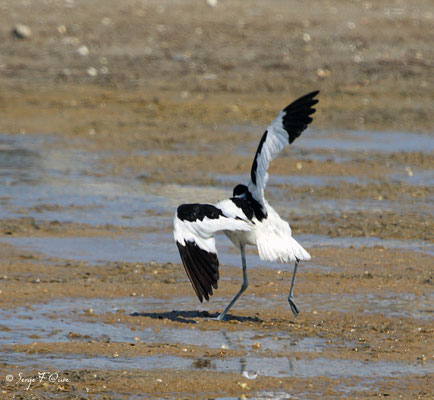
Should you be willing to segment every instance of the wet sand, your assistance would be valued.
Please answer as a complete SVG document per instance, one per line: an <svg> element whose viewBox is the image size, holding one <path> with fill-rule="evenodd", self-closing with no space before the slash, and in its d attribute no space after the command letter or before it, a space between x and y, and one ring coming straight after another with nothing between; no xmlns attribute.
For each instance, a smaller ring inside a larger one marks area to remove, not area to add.
<svg viewBox="0 0 434 400"><path fill-rule="evenodd" d="M308 8L304 2L220 2L214 9L203 2L67 2L48 5L4 2L0 15L0 87L0 220L0 397L29 399L208 398L222 399L351 398L383 397L428 399L434 396L433 295L433 227L434 147L432 120L431 47L433 15L426 0L413 7L385 2L318 2ZM301 265L294 293L301 314L295 319L287 302L292 266L261 262L254 250L248 250L249 287L223 323L213 320L238 290L242 280L239 254L221 234L216 238L221 264L219 286L209 303L199 304L183 269L171 234L173 213L180 202L214 202L229 196L234 185L247 180L255 148L266 124L293 98L317 88L322 90L313 126L271 164L267 198L292 227L294 235L312 255L312 261ZM27 23L33 31L30 39L20 40L9 34L15 22ZM83 45L90 50L87 56L76 54ZM38 379L40 371L49 371L53 375Z"/></svg>

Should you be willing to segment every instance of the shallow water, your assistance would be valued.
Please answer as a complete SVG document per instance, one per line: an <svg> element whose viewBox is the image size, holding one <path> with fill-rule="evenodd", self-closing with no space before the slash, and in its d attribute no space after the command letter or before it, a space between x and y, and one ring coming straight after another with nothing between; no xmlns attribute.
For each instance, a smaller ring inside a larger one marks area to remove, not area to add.
<svg viewBox="0 0 434 400"><path fill-rule="evenodd" d="M254 343L259 343L262 350L281 351L312 351L319 352L328 346L325 339L309 337L301 338L289 331L278 333L274 335L258 330L229 331L225 329L204 332L190 325L188 329L164 328L157 330L150 328L132 330L124 324L107 324L88 317L109 312L125 311L140 318L142 313L179 305L179 299L175 302L164 300L128 297L111 299L70 299L63 301L58 300L45 304L36 304L31 307L22 307L12 310L1 310L0 315L0 321L7 321L7 325L0 324L0 345L8 345L16 343L29 344L35 341L42 342L67 342L71 340L69 333L80 340L101 340L115 342L139 342L164 344L171 343L204 346L212 348L220 348L224 345L231 349L249 349ZM182 304L189 308L191 301L183 299ZM240 301L240 306L246 305L247 301Z"/></svg>
<svg viewBox="0 0 434 400"><path fill-rule="evenodd" d="M298 359L287 357L263 357L255 356L235 357L222 359L178 357L174 356L120 357L116 358L103 356L86 357L82 355L66 354L59 358L57 354L26 354L10 352L0 357L0 362L4 362L6 356L11 363L29 366L36 365L40 367L45 366L60 369L79 369L85 364L87 369L127 369L155 370L162 369L193 370L205 370L219 372L229 372L241 374L245 371L252 376L256 373L261 376L308 378L318 377L343 378L349 377L370 378L394 377L404 375L424 375L434 373L434 363L428 362L424 365L414 365L397 362L372 362L366 363L356 360L349 360L318 358L310 360Z"/></svg>
<svg viewBox="0 0 434 400"><path fill-rule="evenodd" d="M434 151L434 137L427 135L415 133L401 132L356 131L343 131L330 133L325 131L319 131L311 130L308 134L303 136L303 141L298 141L294 143L294 147L308 150L313 149L323 149L337 151L365 152L374 153L416 152L429 153Z"/></svg>
<svg viewBox="0 0 434 400"><path fill-rule="evenodd" d="M434 244L426 241L418 240L383 239L376 237L331 237L324 235L300 235L296 238L307 248L312 247L329 247L329 246L346 248L377 247L377 246L392 249L399 249L419 252L431 255L434 255Z"/></svg>
<svg viewBox="0 0 434 400"><path fill-rule="evenodd" d="M434 136L412 132L401 132L397 131L393 132L346 130L336 131L320 131L310 128L303 135L303 140L296 141L291 145L291 149L298 155L301 153L307 159L319 159L323 161L327 159L333 160L338 162L347 161L353 158L355 153L387 154L401 152L414 152L429 153L434 151ZM266 126L254 126L247 124L245 125L233 125L223 126L222 129L237 132L246 132L252 134L252 141L248 146L249 151L243 150L242 155L250 154L253 156L256 149L262 133L266 130ZM315 150L326 150L329 154L319 156L311 151Z"/></svg>
<svg viewBox="0 0 434 400"><path fill-rule="evenodd" d="M324 199L312 200L306 199L300 200L290 199L282 198L282 195L276 192L272 192L273 198L272 205L278 212L281 217L290 221L290 216L292 215L308 217L328 214L337 215L344 213L354 213L358 212L379 213L384 212L409 213L417 211L419 213L424 214L430 217L432 213L432 204L429 199L414 200L410 203L405 203L398 201L363 199Z"/></svg>
<svg viewBox="0 0 434 400"><path fill-rule="evenodd" d="M289 330L273 334L259 330L244 330L232 332L225 329L207 331L206 335L194 326L196 322L192 317L199 312L207 311L211 317L218 310L222 311L230 299L221 297L213 297L209 303L201 304L192 296L183 298L159 299L138 296L107 299L94 299L74 298L62 300L54 300L48 303L35 304L30 307L0 310L0 341L0 345L18 344L29 344L35 341L50 342L64 342L70 340L70 333L85 340L109 340L113 342L133 342L137 340L147 343L180 343L218 348L225 345L232 349L250 348L254 343L260 343L262 350L283 351L312 351L319 352L327 346L350 346L351 344L326 343L325 339L310 337L301 338ZM411 293L401 294L382 293L378 295L369 294L361 295L351 295L313 294L296 296L297 304L301 312L320 311L356 312L370 314L382 314L388 317L432 318L434 311L434 295L417 296ZM108 313L120 313L140 318L147 316L155 318L167 318L186 323L186 329L165 328L155 331L152 327L134 331L126 324L108 324L95 317ZM244 294L229 313L236 316L238 310L250 310L253 316L256 308L282 309L290 312L285 296L272 295L265 298Z"/></svg>
<svg viewBox="0 0 434 400"><path fill-rule="evenodd" d="M298 296L299 300L297 302L300 309L328 311L355 312L369 314L382 314L388 317L396 318L409 317L419 319L432 319L434 315L434 293L418 296L412 293L406 293L394 294L385 292L385 293L352 294L350 295L341 294L337 295L328 294L324 295L316 294L311 294L307 296Z"/></svg>
<svg viewBox="0 0 434 400"><path fill-rule="evenodd" d="M369 179L351 176L320 176L298 175L271 175L266 187L270 187L278 185L301 186L336 186L343 182L350 183L365 184L369 182ZM234 186L242 182L248 182L250 176L243 174L238 175L236 174L217 174L213 176L219 181L227 185Z"/></svg>
<svg viewBox="0 0 434 400"><path fill-rule="evenodd" d="M12 237L0 238L0 240L28 251L40 253L46 256L77 261L85 261L91 264L105 263L111 261L117 261L145 263L151 261L162 263L170 262L179 263L179 254L174 242L172 232L165 233L153 233L143 234L139 237L119 237L115 239L104 237ZM333 238L323 235L297 235L296 239L307 249L317 247L334 247L349 248L374 247L378 246L386 248L416 251L430 255L434 255L434 244L428 242L414 240L382 239L375 237L339 237ZM236 266L240 265L240 255L228 239L221 234L217 238L217 246L221 263L227 265ZM277 269L283 268L280 264L261 261L257 255L247 253L247 266L252 267L265 267Z"/></svg>

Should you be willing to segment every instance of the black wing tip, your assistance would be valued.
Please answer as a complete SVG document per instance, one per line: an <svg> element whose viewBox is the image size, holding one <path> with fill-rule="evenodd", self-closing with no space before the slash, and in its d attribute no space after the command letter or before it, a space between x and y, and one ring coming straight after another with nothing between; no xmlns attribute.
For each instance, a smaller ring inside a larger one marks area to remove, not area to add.
<svg viewBox="0 0 434 400"><path fill-rule="evenodd" d="M317 96L320 92L320 90L317 90L310 92L302 96L296 100L296 101L309 98L312 99ZM314 99L314 101L318 102L318 99Z"/></svg>
<svg viewBox="0 0 434 400"><path fill-rule="evenodd" d="M283 128L288 134L288 140L290 144L304 131L313 120L314 119L310 116L316 112L316 110L313 106L318 103L319 100L314 98L319 94L320 90L316 90L302 96L291 103L282 111L286 112L283 116L282 121Z"/></svg>
<svg viewBox="0 0 434 400"><path fill-rule="evenodd" d="M177 241L176 243L187 275L200 302L202 303L204 299L209 301L209 296L213 296L213 288L218 289L218 284L219 274L218 270L219 262L216 254L200 248L196 243L189 241L185 241L185 245L183 245Z"/></svg>
<svg viewBox="0 0 434 400"><path fill-rule="evenodd" d="M283 111L288 111L292 109L301 109L306 107L310 107L318 103L319 99L314 98L320 93L320 90L316 90L311 92L310 92L298 98L292 102L286 107L285 107Z"/></svg>
<svg viewBox="0 0 434 400"><path fill-rule="evenodd" d="M313 97L314 97L320 93L320 90L315 90L311 92L306 95L306 96Z"/></svg>

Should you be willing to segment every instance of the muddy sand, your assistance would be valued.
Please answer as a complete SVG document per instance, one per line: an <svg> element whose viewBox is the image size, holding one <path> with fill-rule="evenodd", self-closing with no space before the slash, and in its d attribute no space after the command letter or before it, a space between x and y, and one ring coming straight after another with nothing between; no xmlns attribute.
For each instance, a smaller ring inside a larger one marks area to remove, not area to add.
<svg viewBox="0 0 434 400"><path fill-rule="evenodd" d="M310 2L280 1L220 1L214 8L205 1L79 1L29 2L4 1L0 6L0 365L0 399L116 399L161 398L266 399L359 398L428 399L434 397L433 292L434 245L433 241L434 143L432 116L433 8L429 0L410 5L401 1ZM223 322L213 320L238 290L242 280L239 253L222 234L216 238L221 263L219 287L209 303L199 304L183 269L172 236L172 215L180 202L214 202L228 197L236 184L247 181L254 152L265 126L281 108L298 96L315 89L322 90L313 125L272 163L266 196L279 213L291 223L294 236L313 256L299 267L294 296L301 313L294 319L287 300L293 266L261 262L254 250L247 250L249 287ZM24 40L10 33L17 23L29 25L32 34Z"/></svg>

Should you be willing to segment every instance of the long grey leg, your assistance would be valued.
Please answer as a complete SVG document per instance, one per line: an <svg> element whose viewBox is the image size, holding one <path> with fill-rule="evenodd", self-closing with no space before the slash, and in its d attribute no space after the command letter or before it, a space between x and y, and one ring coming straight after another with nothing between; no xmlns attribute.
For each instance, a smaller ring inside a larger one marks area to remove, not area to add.
<svg viewBox="0 0 434 400"><path fill-rule="evenodd" d="M288 300L290 307L295 317L299 314L299 312L297 308L293 299L293 293L294 285L297 269L299 262L299 261L300 260L296 259L292 278Z"/></svg>
<svg viewBox="0 0 434 400"><path fill-rule="evenodd" d="M247 271L244 246L240 246L242 260L243 276L243 282L241 287L239 291L232 300L226 308L216 319L219 320L224 320L226 315L229 310L245 290L247 289L248 285Z"/></svg>

